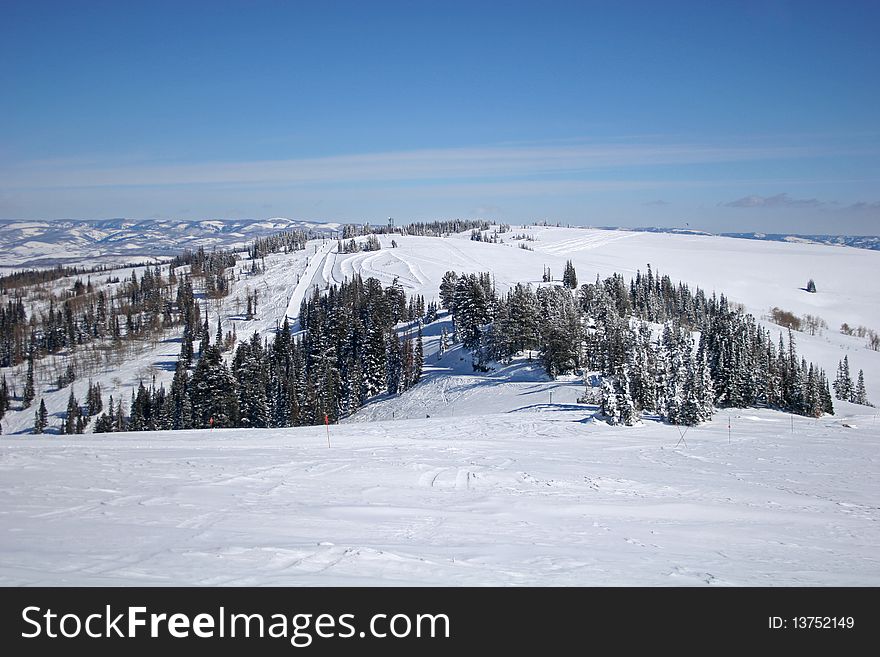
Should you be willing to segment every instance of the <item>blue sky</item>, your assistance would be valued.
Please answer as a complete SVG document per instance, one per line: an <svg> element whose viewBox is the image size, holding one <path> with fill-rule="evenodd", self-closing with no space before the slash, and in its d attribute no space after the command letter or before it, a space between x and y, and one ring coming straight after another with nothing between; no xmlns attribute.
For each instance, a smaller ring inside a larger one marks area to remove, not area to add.
<svg viewBox="0 0 880 657"><path fill-rule="evenodd" d="M710 229L880 234L880 2L837 2L438 2L50 2L5 0L0 18L0 218L257 218L273 216L350 221L478 216L515 222L544 219L582 225L681 226Z"/></svg>

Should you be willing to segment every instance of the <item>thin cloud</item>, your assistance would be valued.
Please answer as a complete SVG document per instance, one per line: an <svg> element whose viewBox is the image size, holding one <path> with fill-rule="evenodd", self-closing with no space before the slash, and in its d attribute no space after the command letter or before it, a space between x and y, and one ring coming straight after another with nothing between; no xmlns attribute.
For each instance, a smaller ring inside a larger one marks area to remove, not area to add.
<svg viewBox="0 0 880 657"><path fill-rule="evenodd" d="M880 201L875 201L873 202L857 202L847 206L846 210L857 211L880 211Z"/></svg>
<svg viewBox="0 0 880 657"><path fill-rule="evenodd" d="M644 206L653 207L661 207L670 205L672 203L661 199L650 201L643 203Z"/></svg>
<svg viewBox="0 0 880 657"><path fill-rule="evenodd" d="M772 196L760 196L754 195L741 198L734 201L722 204L727 207L742 208L819 208L827 206L830 203L813 198L811 199L798 199L790 197L786 192Z"/></svg>
<svg viewBox="0 0 880 657"><path fill-rule="evenodd" d="M47 165L43 162L11 166L0 177L0 189L39 189L117 187L163 187L187 185L261 185L372 184L386 182L506 179L539 176L569 177L584 173L629 167L751 161L809 156L808 152L796 147L736 147L684 144L619 143L589 144L572 142L559 145L499 146L418 150L297 159L260 161L144 164L111 162L104 166Z"/></svg>

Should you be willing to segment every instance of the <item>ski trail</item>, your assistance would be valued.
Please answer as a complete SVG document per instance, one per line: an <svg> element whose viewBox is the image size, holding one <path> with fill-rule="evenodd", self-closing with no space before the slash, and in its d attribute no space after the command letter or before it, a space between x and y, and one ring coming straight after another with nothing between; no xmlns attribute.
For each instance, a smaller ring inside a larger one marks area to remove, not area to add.
<svg viewBox="0 0 880 657"><path fill-rule="evenodd" d="M308 258L308 264L291 296L285 315L290 319L295 320L292 329L297 330L299 322L299 312L302 302L313 287L322 281L315 281L323 273L324 265L328 256L336 246L335 242L330 240Z"/></svg>

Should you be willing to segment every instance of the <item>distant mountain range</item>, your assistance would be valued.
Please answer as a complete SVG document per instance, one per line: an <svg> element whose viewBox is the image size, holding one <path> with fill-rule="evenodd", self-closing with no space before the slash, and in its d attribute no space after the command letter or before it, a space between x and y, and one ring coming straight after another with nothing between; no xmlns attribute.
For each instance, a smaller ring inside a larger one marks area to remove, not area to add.
<svg viewBox="0 0 880 657"><path fill-rule="evenodd" d="M780 233L736 232L713 233L692 229L645 227L638 228L600 227L609 230L620 230L640 232L703 235L713 235L741 239L784 242L809 243L842 246L873 250L880 250L880 236L821 235L811 235Z"/></svg>
<svg viewBox="0 0 880 657"><path fill-rule="evenodd" d="M296 221L284 218L273 218L261 220L228 221L224 220L183 221L179 220L138 220L120 219L93 221L79 220L37 221L0 221L0 267L42 267L68 263L120 263L179 254L183 249L212 248L226 248L245 244L257 237L295 229L312 231L319 235L328 233L338 228L341 224Z"/></svg>
<svg viewBox="0 0 880 657"><path fill-rule="evenodd" d="M226 248L245 245L256 237L297 229L315 232L315 236L326 235L340 228L341 223L308 222L279 217L259 220L134 220L128 219L94 220L0 221L0 268L46 267L61 264L119 264L177 255L185 249L210 248ZM598 227L607 230L720 236L742 239L821 244L880 250L880 236L810 235L745 232L716 234L692 229L647 227L641 228Z"/></svg>

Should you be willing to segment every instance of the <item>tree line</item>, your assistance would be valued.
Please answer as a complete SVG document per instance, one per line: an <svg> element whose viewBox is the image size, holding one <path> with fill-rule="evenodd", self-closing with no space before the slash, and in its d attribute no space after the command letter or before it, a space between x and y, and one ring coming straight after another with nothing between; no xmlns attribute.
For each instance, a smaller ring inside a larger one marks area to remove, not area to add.
<svg viewBox="0 0 880 657"><path fill-rule="evenodd" d="M224 356L227 345L211 339L206 323L199 320L184 327L185 336L170 388L140 385L132 395L127 418L121 402L110 402L109 410L98 418L95 431L166 430L223 427L284 427L332 423L353 413L372 397L381 394L396 395L416 384L422 376L423 355L422 326L419 320L407 324L406 319L419 304L407 299L400 286L383 287L376 279L356 276L340 285L333 285L323 294L318 290L302 302L299 333L294 334L286 317L270 341L261 339L256 332L249 340L239 343L228 364ZM193 351L192 340L199 340L199 354ZM223 333L218 320L217 337Z"/></svg>

